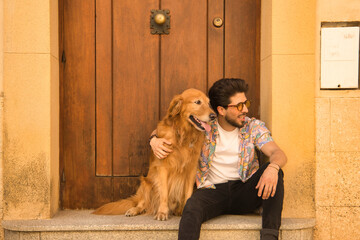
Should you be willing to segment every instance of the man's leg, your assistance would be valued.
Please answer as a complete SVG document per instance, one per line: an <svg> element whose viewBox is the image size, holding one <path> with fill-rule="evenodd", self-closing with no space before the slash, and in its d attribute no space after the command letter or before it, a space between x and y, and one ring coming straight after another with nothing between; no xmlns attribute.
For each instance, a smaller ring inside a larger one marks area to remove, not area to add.
<svg viewBox="0 0 360 240"><path fill-rule="evenodd" d="M201 226L203 222L222 214L226 211L228 204L228 191L227 183L216 185L216 189L200 189L194 192L194 193L188 200L185 206L180 222L178 240L192 240L199 239Z"/></svg>
<svg viewBox="0 0 360 240"><path fill-rule="evenodd" d="M274 240L278 239L279 230L281 223L281 216L283 204L284 192L283 176L283 172L281 169L278 174L278 181L275 195L274 197L270 197L266 200L263 200L263 208L262 221L261 240Z"/></svg>
<svg viewBox="0 0 360 240"><path fill-rule="evenodd" d="M262 165L259 169L247 182L243 183L240 181L233 182L231 189L231 195L230 199L231 203L230 213L237 214L244 214L253 212L257 208L262 205L263 207L262 221L261 240L267 240L278 239L278 234L281 223L281 215L284 195L283 174L282 170L279 171L277 187L276 193L274 197L270 197L266 200L262 200L262 198L257 196L258 191L259 190L255 188L262 174L268 165L268 163Z"/></svg>

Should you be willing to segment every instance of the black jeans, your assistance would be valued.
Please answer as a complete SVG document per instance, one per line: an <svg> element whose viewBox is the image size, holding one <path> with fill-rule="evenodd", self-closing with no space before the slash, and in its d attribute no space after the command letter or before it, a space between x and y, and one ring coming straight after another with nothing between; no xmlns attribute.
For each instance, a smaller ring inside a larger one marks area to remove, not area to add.
<svg viewBox="0 0 360 240"><path fill-rule="evenodd" d="M261 240L269 240L278 239L279 230L281 223L281 214L282 210L284 193L283 174L282 170L279 171L279 177L275 196L265 200L257 196L258 190L255 188L262 174L269 163L262 165L259 169L249 180L244 183L239 180L215 185L217 189L197 189L194 193L188 200L186 204L180 221L179 230L179 240L186 240L199 239L201 226L203 222L223 214L246 214L251 213L261 206L263 207L262 220Z"/></svg>

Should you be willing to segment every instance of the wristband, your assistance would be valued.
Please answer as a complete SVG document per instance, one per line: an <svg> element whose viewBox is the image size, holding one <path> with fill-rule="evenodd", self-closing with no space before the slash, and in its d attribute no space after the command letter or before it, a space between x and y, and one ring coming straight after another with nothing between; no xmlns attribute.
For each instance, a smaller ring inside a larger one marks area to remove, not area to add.
<svg viewBox="0 0 360 240"><path fill-rule="evenodd" d="M158 137L156 136L158 135L155 134L151 135L149 139L149 143L150 143L151 139L155 137Z"/></svg>
<svg viewBox="0 0 360 240"><path fill-rule="evenodd" d="M280 170L280 167L277 164L271 163L268 166L268 167L271 167L275 169L278 171ZM274 165L276 165L275 167ZM274 165L271 164L274 164ZM277 167L276 167L277 166Z"/></svg>

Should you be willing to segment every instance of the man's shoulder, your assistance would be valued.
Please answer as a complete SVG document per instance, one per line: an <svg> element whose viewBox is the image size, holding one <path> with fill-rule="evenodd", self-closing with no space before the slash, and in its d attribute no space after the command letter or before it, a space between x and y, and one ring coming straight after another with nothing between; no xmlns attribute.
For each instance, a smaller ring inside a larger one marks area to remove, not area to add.
<svg viewBox="0 0 360 240"><path fill-rule="evenodd" d="M261 136L266 133L270 133L271 134L270 132L265 125L265 123L259 119L246 117L245 122L245 124L243 128L241 128L240 132L241 134L246 136L247 135L252 136L255 138L259 138L257 137Z"/></svg>
<svg viewBox="0 0 360 240"><path fill-rule="evenodd" d="M265 123L262 121L253 117L252 118L246 117L245 120L245 125L244 127L248 126L250 128L255 128L259 126L265 126Z"/></svg>

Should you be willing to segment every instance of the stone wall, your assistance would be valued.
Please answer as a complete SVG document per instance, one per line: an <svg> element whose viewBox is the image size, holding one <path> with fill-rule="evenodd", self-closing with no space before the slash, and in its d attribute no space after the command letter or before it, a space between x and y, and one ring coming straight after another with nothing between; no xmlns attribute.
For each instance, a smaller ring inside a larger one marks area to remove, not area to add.
<svg viewBox="0 0 360 240"><path fill-rule="evenodd" d="M27 0L14 1L10 0L3 0L4 27L3 44L4 108L3 112L4 118L3 130L4 142L4 159L2 169L3 173L4 219L26 219L49 218L57 211L59 199L59 175L58 171L59 161L59 93L58 42L58 0L41 0L37 1Z"/></svg>
<svg viewBox="0 0 360 240"><path fill-rule="evenodd" d="M3 25L4 27L3 18L3 0L0 0L0 219L4 218L3 217L3 133L3 94L3 42ZM0 239L3 239L4 236L3 231L0 231Z"/></svg>
<svg viewBox="0 0 360 240"><path fill-rule="evenodd" d="M316 200L316 217L317 225L315 235L315 239L320 240L335 240L339 239L346 240L360 239L360 165L360 128L358 122L360 118L360 90L320 90L320 30L321 22L331 22L360 21L360 2L357 0L317 0L317 19L316 23L317 27L316 96L316 180L315 184Z"/></svg>
<svg viewBox="0 0 360 240"><path fill-rule="evenodd" d="M315 94L314 90L315 68L315 34L316 0L262 0L261 46L261 117L271 130L275 141L284 151L288 158L288 162L284 169L285 175L285 193L283 217L292 217L296 218L315 217L314 185L315 179L315 112L314 105Z"/></svg>

